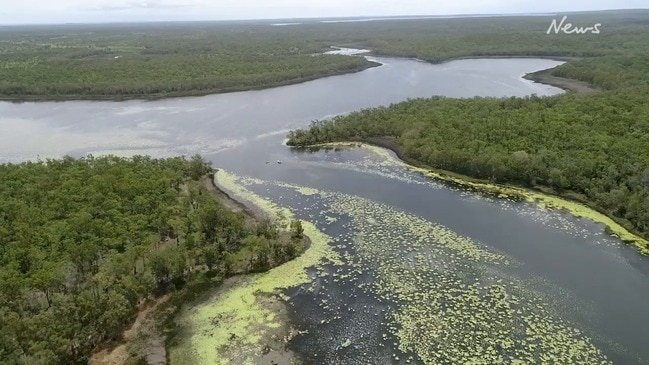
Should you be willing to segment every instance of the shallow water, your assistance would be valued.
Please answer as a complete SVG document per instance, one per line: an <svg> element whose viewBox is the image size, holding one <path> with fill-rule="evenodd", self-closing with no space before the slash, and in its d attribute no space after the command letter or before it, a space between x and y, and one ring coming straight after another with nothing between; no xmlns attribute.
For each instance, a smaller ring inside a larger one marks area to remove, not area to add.
<svg viewBox="0 0 649 365"><path fill-rule="evenodd" d="M363 273L335 283L333 275L315 294L300 287L292 292L296 321L311 334L299 337L291 344L294 349L307 355L307 363L363 363L403 363L412 356L411 363L426 362L410 353L403 353L395 345L395 319L384 318L387 303L391 303L392 313L398 313L399 303L412 301L411 296L392 298L383 290L412 284L423 290L429 283L425 278L454 277L450 284L430 287L438 293L463 293L469 284L479 283L478 288L499 287L509 295L522 298L510 309L530 321L512 328L542 328L549 349L566 346L562 351L570 352L569 342L587 341L592 347L591 356L574 363L597 363L609 361L621 364L647 363L649 353L644 343L649 334L649 315L641 303L649 300L648 268L646 259L638 255L634 249L607 235L598 224L557 211L548 211L529 203L494 198L435 182L409 171L405 167L392 165L363 150L330 150L313 153L288 150L270 140L253 145L247 145L218 155L216 164L232 171L262 179L265 184L248 186L254 191L283 206L291 207L299 218L314 221L325 233L337 238L336 247L350 266L331 268L331 272L341 277L350 268L361 268ZM459 237L454 241L472 243L455 249L455 253L439 252L439 237L430 235L421 240L414 238L426 222L437 225ZM261 155L262 150L273 160L282 159L282 165L259 160L258 165L245 168L233 157ZM418 314L428 321L445 319L448 326L462 319L468 321L476 318L460 311L439 318L430 312ZM394 262L410 262L420 254L426 255L425 268L397 267ZM320 189L321 194L303 196L285 184ZM547 337L558 330L579 333L570 341ZM518 333L510 334L520 348L528 347L530 340ZM371 229L350 223L354 217L372 222ZM357 252L358 248L370 244L379 247L379 252ZM323 305L331 307L355 308L353 312L321 310ZM369 285L377 276L376 271L383 272L380 286ZM498 259L472 259L478 251ZM389 274L407 281L390 284ZM499 323L499 315L491 313L488 322ZM358 289L358 281L368 283L367 291ZM541 361L534 357L522 357L526 363ZM348 339L357 347L340 347ZM425 303L415 301L416 307L426 308ZM364 243L364 235L377 234ZM429 358L427 363L447 363ZM376 349L370 353L367 344Z"/></svg>
<svg viewBox="0 0 649 365"><path fill-rule="evenodd" d="M494 350L506 364L518 359L540 363L542 353L556 352L555 361L567 353L576 353L574 362L634 364L648 362L649 314L643 304L649 302L649 262L604 232L600 225L559 212L543 210L532 204L494 198L435 182L363 150L304 152L289 149L281 144L288 129L306 126L310 121L415 97L445 95L450 97L552 95L560 90L521 79L522 74L559 65L557 61L528 59L497 59L463 60L436 65L410 60L380 59L383 66L354 74L337 76L275 89L160 101L31 103L0 103L0 161L108 153L121 155L148 154L159 156L201 153L214 162L214 166L265 181L261 184L252 184L249 188L277 203L292 208L298 217L316 222L319 228L336 239L335 248L344 258L344 266L327 266L330 275L316 278L310 285L289 290L295 322L310 333L296 337L290 344L309 363L458 363L484 350L481 358L495 360ZM319 194L305 195L291 185L315 188Z"/></svg>

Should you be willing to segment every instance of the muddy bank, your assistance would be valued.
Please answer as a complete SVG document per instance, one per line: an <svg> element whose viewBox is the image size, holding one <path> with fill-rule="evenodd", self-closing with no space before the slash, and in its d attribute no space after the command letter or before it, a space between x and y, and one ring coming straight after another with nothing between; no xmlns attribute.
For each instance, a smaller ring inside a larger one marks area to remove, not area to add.
<svg viewBox="0 0 649 365"><path fill-rule="evenodd" d="M261 220L271 218L261 210L253 206L247 205L243 202L233 198L224 190L217 185L214 180L214 174L212 174L202 177L199 183L215 196L225 207L235 212L244 212L250 219Z"/></svg>
<svg viewBox="0 0 649 365"><path fill-rule="evenodd" d="M552 68L531 73L525 75L524 78L528 80L557 87L567 91L569 91L580 94L591 94L600 92L602 91L598 88L585 82L573 79L565 78L552 75Z"/></svg>

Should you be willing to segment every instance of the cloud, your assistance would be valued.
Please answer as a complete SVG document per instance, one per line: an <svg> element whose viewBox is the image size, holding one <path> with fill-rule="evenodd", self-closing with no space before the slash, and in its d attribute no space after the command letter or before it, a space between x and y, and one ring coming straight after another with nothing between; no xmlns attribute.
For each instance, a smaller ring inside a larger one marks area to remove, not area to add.
<svg viewBox="0 0 649 365"><path fill-rule="evenodd" d="M443 0L66 0L62 1L50 0L0 0L0 24L18 24L84 22L155 21L174 21L248 19L270 19L316 17L340 17L409 15L488 14L577 11L622 8L649 8L648 0L457 0L453 1Z"/></svg>
<svg viewBox="0 0 649 365"><path fill-rule="evenodd" d="M117 1L117 5L114 1L107 3L102 3L88 9L88 10L113 11L133 10L144 9L166 9L185 8L194 6L195 5L187 2L174 2L159 0L144 0L140 1L128 1L121 4Z"/></svg>

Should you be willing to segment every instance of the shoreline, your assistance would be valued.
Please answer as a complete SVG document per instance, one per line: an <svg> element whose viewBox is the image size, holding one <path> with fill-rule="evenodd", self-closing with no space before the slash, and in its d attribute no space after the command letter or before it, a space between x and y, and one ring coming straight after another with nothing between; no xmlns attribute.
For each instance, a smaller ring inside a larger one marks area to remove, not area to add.
<svg viewBox="0 0 649 365"><path fill-rule="evenodd" d="M552 71L555 67L548 69L527 73L522 78L536 83L553 86L561 89L567 92L572 92L576 94L592 94L601 92L603 91L596 86L579 80L560 77L552 75Z"/></svg>
<svg viewBox="0 0 649 365"><path fill-rule="evenodd" d="M462 56L445 59L435 62L414 57L407 57L378 53L371 49L369 52L352 56L365 58L367 62L362 66L347 70L341 70L330 73L312 75L296 79L282 81L266 85L254 86L243 86L223 88L215 88L207 90L191 90L161 94L88 95L20 95L16 96L0 95L0 102L23 103L32 102L36 103L43 102L92 101L108 101L119 102L136 100L137 101L152 101L177 98L202 97L212 95L251 91L257 91L299 84L326 78L361 72L368 69L382 66L381 62L369 61L366 57L377 57L407 59L437 65L459 60L482 59L545 59L566 62L580 59L578 57L560 56L531 56L509 55ZM578 80L552 76L550 72L554 67L528 73L522 76L523 79L559 88L565 91L570 91L581 94L597 92L602 91L593 86Z"/></svg>
<svg viewBox="0 0 649 365"><path fill-rule="evenodd" d="M207 175L201 178L201 183L205 186L207 190L213 193L217 199L229 209L233 211L241 211L251 219L258 221L261 221L268 218L264 212L253 207L250 207L243 202L232 197L227 191L216 184L214 175L219 171L216 168L213 173Z"/></svg>
<svg viewBox="0 0 649 365"><path fill-rule="evenodd" d="M195 300L182 302L182 308L173 316L176 329L183 335L167 345L169 364L189 363L204 364L256 363L284 365L295 364L301 356L286 347L287 342L298 333L288 315L290 308L283 290L308 283L312 280L307 271L311 267L320 268L322 261L339 262L338 256L329 246L331 238L319 230L312 222L302 221L305 239L310 243L296 258L262 273L239 275L222 285L203 292ZM247 189L247 181L237 181L241 177L220 169L214 173L213 182L218 190L227 193L228 198L245 207L253 206L266 216L273 218L281 230L289 230L288 224L294 217L290 209L279 206Z"/></svg>
<svg viewBox="0 0 649 365"><path fill-rule="evenodd" d="M46 102L92 101L106 101L119 102L136 100L139 101L152 101L177 98L202 97L212 95L252 91L257 91L299 84L326 78L361 72L371 68L379 67L383 64L368 60L363 66L347 70L341 70L329 73L312 75L296 79L292 79L278 82L266 85L254 86L246 86L232 87L220 89L216 88L207 90L192 90L163 94L145 94L103 95L24 95L13 96L0 95L0 102L23 103L31 102L35 103Z"/></svg>
<svg viewBox="0 0 649 365"><path fill-rule="evenodd" d="M552 56L542 55L537 56L531 55L528 56L524 55L509 55L505 54L499 55L487 55L465 56L461 56L442 59L437 62L432 61L415 57L403 56L396 56L388 54L378 53L374 51L369 52L362 55L369 56L387 58L393 58L406 59L438 65L460 60L485 59L541 59L558 61L563 62L567 62L580 59L580 57L562 56Z"/></svg>
<svg viewBox="0 0 649 365"><path fill-rule="evenodd" d="M631 244L635 247L637 252L645 256L649 256L649 241L640 235L625 227L615 219L591 206L589 202L572 197L541 189L507 184L498 184L445 170L433 169L403 155L396 143L384 138L370 138L363 140L354 140L325 143L302 147L290 147L294 148L358 147L367 149L380 154L390 151L396 155L397 161L412 171L420 173L432 179L470 188L476 191L495 195L499 197L516 197L535 204L543 208L566 211L576 217L589 219L605 226L605 230L611 235L618 238L627 244Z"/></svg>
<svg viewBox="0 0 649 365"><path fill-rule="evenodd" d="M178 347L178 341L185 343L186 337L181 335L187 330L187 314L216 303L237 304L227 309L238 310L241 298L231 298L232 293L244 293L243 304L252 305L263 315L250 320L248 310L243 310L243 315L232 319L233 325L249 320L253 328L215 328L217 339L224 349L217 351L222 360L238 363L244 359L238 349L239 345L247 347L246 356L254 358L255 363L289 365L297 363L299 355L287 348L286 343L297 333L288 314L290 309L281 291L283 286L274 288L274 281L265 282L262 278L300 264L301 258L319 248L311 249L315 240L320 240L316 244L324 242L307 222L305 228L302 246L295 258L261 273L237 271L216 281L209 280L194 284L188 283L184 289L159 296L152 296L144 300L133 320L119 339L103 343L89 354L89 365L125 365L135 361L145 361L149 363L170 363L175 364L194 363L198 360L192 348ZM237 189L229 189L217 183L217 176L226 173L218 169L200 178L196 184L202 187L227 209L244 214L248 222L260 222L273 218L273 212L253 199L243 199ZM290 222L291 217L284 215L278 223ZM286 235L288 227L282 226L280 235ZM245 338L238 331L248 331ZM258 341L248 342L248 338L258 338ZM237 336L231 338L231 331L237 332Z"/></svg>
<svg viewBox="0 0 649 365"><path fill-rule="evenodd" d="M535 71L524 74L521 78L527 80L542 84L551 86L578 94L587 94L601 92L601 90L595 86L579 80L559 77L551 75L551 71L559 66L556 66L551 68ZM366 56L377 57L407 59L434 65L439 65L455 61L477 59L543 59L557 61L566 63L572 61L581 59L580 57L566 56L546 56L504 55L463 56L448 58L435 62L415 57L403 57L379 53L372 51L365 54Z"/></svg>

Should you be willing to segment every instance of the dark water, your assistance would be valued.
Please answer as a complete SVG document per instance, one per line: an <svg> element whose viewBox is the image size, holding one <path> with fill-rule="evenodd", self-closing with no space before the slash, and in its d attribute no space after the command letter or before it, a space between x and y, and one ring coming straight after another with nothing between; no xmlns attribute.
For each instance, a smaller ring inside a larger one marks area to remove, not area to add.
<svg viewBox="0 0 649 365"><path fill-rule="evenodd" d="M358 150L303 152L287 149L274 137L214 155L215 164L231 171L269 181L277 181L360 197L383 203L442 225L477 242L480 246L505 254L517 263L497 277L512 278L524 283L544 302L550 306L554 316L581 330L616 364L645 364L649 358L649 348L645 345L649 335L649 313L644 305L649 299L649 262L632 248L607 235L599 224L560 212L543 210L530 203L509 201L485 196L436 183L399 167L391 167L397 177L387 177L376 174L387 170L381 167L354 163L368 153ZM411 355L401 353L392 346L394 339L381 323L382 316L376 317L363 311L366 306L381 313L387 304L376 300L372 295L360 294L355 282L332 283L315 295L298 289L294 298L296 321L312 333L294 341L293 348L306 354L310 363L401 363ZM284 206L292 207L300 218L318 222L318 227L333 237L349 236L353 230L343 219L329 225L323 223L322 206L316 197L299 196L287 189L275 187L258 186L252 190ZM321 311L317 304L321 298L355 307L356 311L332 323L320 323L337 315ZM376 350L341 348L340 342L347 338L355 338L354 344L373 344ZM282 160L282 165L264 162ZM384 333L388 335L386 342L380 336ZM379 224L391 225L390 219ZM398 354L399 361L394 360L394 354ZM350 300L350 294L359 294ZM416 357L409 363L417 363Z"/></svg>
<svg viewBox="0 0 649 365"><path fill-rule="evenodd" d="M471 264L451 266L463 280L477 280L487 283L494 279L520 283L528 294L548 307L552 317L580 330L616 364L641 364L649 362L649 314L644 305L649 302L649 262L629 247L606 235L598 224L558 212L548 212L527 203L496 199L433 182L397 166L373 165L362 150L299 152L281 145L288 129L305 126L313 120L416 97L445 95L453 97L547 95L559 93L557 89L519 79L525 73L559 65L554 60L510 59L462 60L435 66L411 60L379 59L386 65L351 75L338 76L301 84L268 90L146 102L0 103L0 162L59 156L110 153L121 155L148 154L159 156L200 153L214 162L214 166L270 182L249 188L280 204L293 208L298 217L316 222L319 228L336 239L336 250L346 258L343 267L328 266L328 276L315 278L317 290L291 289L294 321L310 333L296 338L290 346L303 355L306 363L416 363L422 361L414 353L399 351L393 331L389 330L391 314L405 304L400 299L377 295L372 288L385 269L376 258L354 246L361 228L352 215L340 214L330 223L332 198L317 195L305 196L271 182L282 182L339 194L344 199L364 199L436 224L469 239L479 248L505 256L511 265ZM374 222L384 232L397 225L388 214ZM343 280L337 280L347 272L357 272ZM447 263L431 262L445 267ZM403 261L414 257L404 255Z"/></svg>

